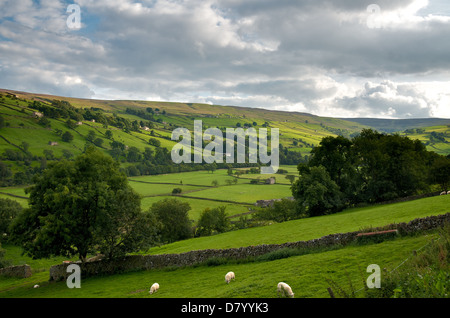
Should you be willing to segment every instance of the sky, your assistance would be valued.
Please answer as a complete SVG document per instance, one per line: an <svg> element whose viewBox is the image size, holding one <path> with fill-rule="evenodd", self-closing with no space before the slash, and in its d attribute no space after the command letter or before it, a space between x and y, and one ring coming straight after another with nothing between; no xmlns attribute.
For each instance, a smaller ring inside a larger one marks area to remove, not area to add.
<svg viewBox="0 0 450 318"><path fill-rule="evenodd" d="M253 107L286 111L304 112L326 117L424 118L431 117L450 118L450 1L443 0L169 0L134 1L130 0L0 0L0 88L81 98L186 102Z"/></svg>

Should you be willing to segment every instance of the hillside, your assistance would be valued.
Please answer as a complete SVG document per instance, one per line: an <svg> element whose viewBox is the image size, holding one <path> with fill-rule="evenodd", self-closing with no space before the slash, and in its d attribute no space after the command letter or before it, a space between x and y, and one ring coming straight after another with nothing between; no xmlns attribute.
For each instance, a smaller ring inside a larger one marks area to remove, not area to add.
<svg viewBox="0 0 450 318"><path fill-rule="evenodd" d="M348 288L349 278L360 293L354 297L367 297L362 290L361 272L370 264L377 264L390 271L400 266L414 253L418 252L434 240L439 241L437 232L425 232L420 235L402 236L373 244L350 244L350 246L319 250L313 253L308 253L285 255L270 255L255 262L220 262L197 266L140 271L83 279L81 289L69 289L64 281L48 283L50 266L60 263L67 258L61 257L35 260L21 254L19 248L8 244L4 246L6 250L6 258L12 260L14 264L30 264L34 275L27 278L16 278L0 277L0 298L46 297L57 298L70 297L101 298L121 297L156 298L200 298L204 297L221 298L246 297L253 298L277 298L275 286L277 282L286 280L296 290L296 298L328 298L329 279L336 280L341 287ZM407 222L416 218L447 213L450 196L435 196L435 197L400 203L353 209L337 214L313 218L290 221L265 227L235 231L203 238L191 239L168 245L162 248L155 247L151 252L159 254L168 253L178 253L199 249L215 249L263 244L283 243L318 238L331 233L340 233L348 231L360 231L375 226L382 226L393 223ZM236 281L228 285L223 283L223 274L230 270L236 271ZM155 295L149 295L148 288L154 281L158 281L163 288ZM197 283L196 288L190 288L193 278ZM37 289L31 287L38 283L41 287ZM386 217L388 210L390 215Z"/></svg>
<svg viewBox="0 0 450 318"><path fill-rule="evenodd" d="M424 118L402 119L393 119L371 118L341 118L344 120L354 122L362 125L371 127L381 132L385 132L389 133L402 131L410 129L419 128L447 125L450 125L450 119L440 118Z"/></svg>
<svg viewBox="0 0 450 318"><path fill-rule="evenodd" d="M0 154L7 148L19 149L23 140L30 145L29 151L39 157L45 149L53 151L56 157L62 156L64 148L76 155L83 150L90 130L94 130L98 138L102 139L102 148L106 151L111 151L110 140L117 140L129 147L136 147L142 151L149 146L148 138L153 137L161 142L161 146L170 150L176 142L170 140L171 131L176 127L184 127L192 130L194 119L202 119L204 129L210 127L231 128L240 126L244 128L253 127L257 129L263 127L280 129L280 143L285 151L298 152L303 156L308 155L312 148L317 145L323 137L341 135L349 137L367 127L386 132L401 132L421 127L429 134L435 130L428 128L436 125L440 129L450 126L450 119L413 119L401 120L358 118L342 119L316 116L307 113L274 111L264 109L189 103L183 103L119 100L100 100L73 98L0 89L0 114L8 124L0 131ZM147 115L151 115L151 131L140 129L121 129L108 123L93 122L80 117L81 126L72 128L71 132L75 132L73 141L67 144L56 133L65 129L65 118L48 118L51 124L47 127L38 124L38 120L30 118L35 110L31 105L36 102L52 107L53 101L64 101L78 109L90 110L94 119L99 113L104 117L113 116L124 118L133 123L146 124ZM438 143L449 143L450 135L445 130L443 140L430 139L429 136L416 136L439 153L450 153L450 149ZM113 136L109 140L105 137L106 130L112 130ZM58 142L58 146L48 146L50 141ZM152 114L147 113L147 109L152 109ZM415 134L410 134L411 138L415 138ZM289 165L296 162L284 162ZM31 137L29 132L33 132Z"/></svg>
<svg viewBox="0 0 450 318"><path fill-rule="evenodd" d="M226 214L233 223L233 230L219 234L192 238L152 248L147 254L181 253L194 250L233 248L315 239L333 233L362 230L391 223L406 222L415 218L447 213L450 196L439 196L400 203L348 209L340 213L277 223L271 222L247 225L250 208L259 200L277 199L292 196L290 175L298 176L297 163L305 160L311 149L319 143L323 137L341 135L350 137L368 126L339 119L314 116L309 114L215 105L134 101L110 101L78 99L1 90L0 98L0 198L14 198L25 208L28 204L28 195L24 190L34 175L45 169L47 165L62 158L72 159L92 145L117 159L128 176L129 183L141 197L141 207L144 212L155 202L173 196L173 188L183 190L175 198L190 204L189 219L194 224L205 209L226 206ZM34 260L20 254L20 247L7 243L2 246L14 264L28 263L32 266L33 276L24 280L0 277L0 298L7 297L148 297L147 285L157 277L164 287L156 297L204 297L207 291L214 290L210 297L276 297L270 290L275 280L289 279L301 297L327 297L327 278L336 279L341 285L347 282L343 274L352 266L352 281L360 279L357 268L375 262L383 267L394 267L416 250L428 243L430 236L421 235L365 246L355 246L274 260L261 260L253 264L233 264L240 277L236 285L224 285L222 272L230 270L229 264L212 263L198 267L139 272L83 280L83 287L77 295L65 285L48 283L48 268L66 259L62 257ZM251 171L257 169L236 165L230 170L225 166L193 165L176 165L171 162L169 152L176 142L170 139L172 129L184 126L192 131L195 118L203 120L203 127L254 127L280 128L281 158L280 173L265 176ZM400 132L425 143L430 150L448 154L448 125L430 127L409 128ZM188 287L193 276L199 282L208 282L197 292L179 292L180 282ZM263 284L255 283L254 277L264 277L267 272L271 275ZM276 177L276 184L265 183L267 177ZM101 293L88 285L97 285L102 284ZM38 290L30 288L35 284L42 285ZM179 277L190 277L189 281ZM130 287L130 277L134 282Z"/></svg>
<svg viewBox="0 0 450 318"><path fill-rule="evenodd" d="M203 121L203 129L210 127L218 127L223 131L227 128L241 127L246 128L278 128L280 132L281 158L282 164L298 164L324 136L341 134L345 136L349 136L360 131L365 126L337 119L314 116L309 114L272 111L261 109L201 104L131 101L88 100L4 90L0 90L0 115L3 119L0 134L0 154L4 163L9 166L13 173L22 170L19 163L24 161L28 167L40 167L44 156L47 162L60 158L71 158L81 153L87 145L93 145L114 156L121 161L124 169L140 161L147 147L153 155L164 148L170 151L176 142L171 140L171 133L174 128L181 127L193 130L194 120L199 119ZM73 136L67 139L63 136L67 131Z"/></svg>

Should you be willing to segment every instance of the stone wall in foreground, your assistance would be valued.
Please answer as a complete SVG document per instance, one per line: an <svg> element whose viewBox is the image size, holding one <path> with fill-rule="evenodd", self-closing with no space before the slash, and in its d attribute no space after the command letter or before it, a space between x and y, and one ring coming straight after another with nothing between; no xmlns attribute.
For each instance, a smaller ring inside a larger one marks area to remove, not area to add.
<svg viewBox="0 0 450 318"><path fill-rule="evenodd" d="M168 267L180 267L193 265L207 261L214 258L243 259L263 255L273 251L285 248L312 248L332 246L337 244L342 245L346 245L355 240L359 231L333 234L316 239L305 241L290 242L282 244L268 244L236 248L222 249L212 249L192 251L178 254L144 255L132 255L112 260L100 260L84 263L76 262L81 268L81 273L82 277L87 277L99 275L107 275L124 272L142 270L158 269ZM428 230L443 226L445 222L450 222L450 213L447 214L416 219L406 223L393 224L386 227L397 229L399 234L408 234L423 230ZM71 263L64 263L50 267L50 281L55 281L66 280L71 273L67 273L67 267Z"/></svg>

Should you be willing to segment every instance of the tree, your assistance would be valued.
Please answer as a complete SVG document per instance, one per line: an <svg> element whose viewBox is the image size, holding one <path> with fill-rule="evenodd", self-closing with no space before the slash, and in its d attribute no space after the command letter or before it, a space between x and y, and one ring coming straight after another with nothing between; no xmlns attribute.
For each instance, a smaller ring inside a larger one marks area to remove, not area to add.
<svg viewBox="0 0 450 318"><path fill-rule="evenodd" d="M230 222L226 214L226 206L220 206L214 209L206 208L201 214L197 225L196 234L198 236L206 236L211 235L215 233L222 233L229 229L230 225Z"/></svg>
<svg viewBox="0 0 450 318"><path fill-rule="evenodd" d="M286 175L285 178L289 180L291 184L292 185L295 180L295 175Z"/></svg>
<svg viewBox="0 0 450 318"><path fill-rule="evenodd" d="M102 147L103 143L103 139L99 138L95 138L97 139L94 139L93 143L97 146L100 147Z"/></svg>
<svg viewBox="0 0 450 318"><path fill-rule="evenodd" d="M415 194L419 191L423 191L427 190L427 180L429 168L427 164L430 155L427 152L425 146L418 140L412 140L407 137L403 137L398 135L388 135L379 133L369 129L361 131L361 134L353 139L354 148L358 156L358 172L361 179L361 183L359 187L362 191L360 197L363 202L376 202L383 201Z"/></svg>
<svg viewBox="0 0 450 318"><path fill-rule="evenodd" d="M62 140L65 142L71 142L74 138L72 134L68 131L66 131L62 136Z"/></svg>
<svg viewBox="0 0 450 318"><path fill-rule="evenodd" d="M313 149L307 167L314 167L323 166L331 178L337 185L344 196L346 204L350 206L361 202L370 203L384 201L428 191L429 187L428 181L431 158L430 154L419 140L412 140L407 137L403 137L397 134L391 135L384 134L365 128L360 134L350 140L341 136L323 138L319 146Z"/></svg>
<svg viewBox="0 0 450 318"><path fill-rule="evenodd" d="M110 209L104 211L105 213L101 214L97 221L98 229L95 233L96 248L98 252L110 259L125 255L128 253L148 250L152 246L158 241L157 226L157 221L152 214L141 213L140 204L140 196L129 188L116 191L116 197Z"/></svg>
<svg viewBox="0 0 450 318"><path fill-rule="evenodd" d="M73 161L61 160L35 177L34 185L28 188L30 207L22 211L16 218L11 226L11 236L16 243L21 245L25 253L34 258L44 258L54 256L61 256L70 257L77 255L83 263L89 253L104 253L111 258L129 252L134 252L141 248L148 248L154 240L154 226L151 222L151 218L143 216L140 209L140 198L129 185L126 176L119 169L119 164L93 147L88 147L85 152Z"/></svg>
<svg viewBox="0 0 450 318"><path fill-rule="evenodd" d="M323 166L327 171L331 179L338 185L340 189L349 199L353 199L352 195L354 194L358 186L357 182L357 169L358 163L357 158L352 141L342 136L333 137L329 136L323 138L318 146L311 151L311 157L309 161L309 166Z"/></svg>
<svg viewBox="0 0 450 318"><path fill-rule="evenodd" d="M297 213L309 216L316 216L335 213L343 209L343 196L335 182L330 177L327 171L323 166L307 168L302 167L302 173L297 181L294 182L292 186L292 193L296 201Z"/></svg>
<svg viewBox="0 0 450 318"><path fill-rule="evenodd" d="M89 130L88 135L87 134L86 138L89 142L93 142L96 136L95 131L93 130Z"/></svg>
<svg viewBox="0 0 450 318"><path fill-rule="evenodd" d="M278 201L274 201L272 206L259 209L256 213L256 218L263 220L272 220L276 222L283 222L296 219L300 217L299 211L296 207L296 201L284 198Z"/></svg>
<svg viewBox="0 0 450 318"><path fill-rule="evenodd" d="M66 149L64 149L62 150L63 156L65 159L69 159L73 157L73 153Z"/></svg>
<svg viewBox="0 0 450 318"><path fill-rule="evenodd" d="M160 147L161 145L161 144L160 140L159 140L155 138L150 138L149 140L149 144L154 146L156 147Z"/></svg>
<svg viewBox="0 0 450 318"><path fill-rule="evenodd" d="M159 226L158 233L160 234L161 242L168 243L192 237L191 221L189 219L188 212L191 208L189 203L173 198L168 198L163 200L153 203L148 212L148 213L153 214L154 218L158 221Z"/></svg>
<svg viewBox="0 0 450 318"><path fill-rule="evenodd" d="M450 157L439 156L434 160L430 172L431 176L431 181L440 185L441 191L450 191Z"/></svg>
<svg viewBox="0 0 450 318"><path fill-rule="evenodd" d="M113 135L111 130L106 130L105 133L105 137L108 139L112 139Z"/></svg>
<svg viewBox="0 0 450 318"><path fill-rule="evenodd" d="M10 199L6 199L0 198L0 242L9 232L9 227L12 222L23 209L21 205L16 201Z"/></svg>
<svg viewBox="0 0 450 318"><path fill-rule="evenodd" d="M10 168L4 163L0 161L0 185L6 184L8 180L13 174Z"/></svg>
<svg viewBox="0 0 450 318"><path fill-rule="evenodd" d="M142 160L142 155L137 147L136 147L133 146L128 149L127 160L127 162L138 162Z"/></svg>
<svg viewBox="0 0 450 318"><path fill-rule="evenodd" d="M181 188L175 188L172 190L172 194L175 195L179 194L183 191L182 190Z"/></svg>

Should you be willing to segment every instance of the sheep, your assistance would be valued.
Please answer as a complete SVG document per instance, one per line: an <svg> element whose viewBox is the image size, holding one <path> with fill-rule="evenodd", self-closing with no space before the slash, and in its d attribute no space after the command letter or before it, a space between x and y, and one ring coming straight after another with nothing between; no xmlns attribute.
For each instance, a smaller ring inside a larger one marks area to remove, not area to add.
<svg viewBox="0 0 450 318"><path fill-rule="evenodd" d="M34 284L34 288L39 288L40 286L36 284L35 286Z"/></svg>
<svg viewBox="0 0 450 318"><path fill-rule="evenodd" d="M158 291L159 287L160 287L158 283L154 283L151 287L149 293L152 294Z"/></svg>
<svg viewBox="0 0 450 318"><path fill-rule="evenodd" d="M235 280L235 276L234 272L230 272L232 271L228 272L225 276L225 281L228 285L229 284L231 280Z"/></svg>
<svg viewBox="0 0 450 318"><path fill-rule="evenodd" d="M447 191L447 194L450 194L450 191Z"/></svg>
<svg viewBox="0 0 450 318"><path fill-rule="evenodd" d="M287 297L294 298L294 294L292 291L291 287L287 284L283 282L279 282L277 286L277 293L279 297L281 293L283 295L281 296Z"/></svg>
<svg viewBox="0 0 450 318"><path fill-rule="evenodd" d="M441 195L446 195L447 193L448 192L444 191L439 194ZM449 192L450 192L450 191L449 190Z"/></svg>

